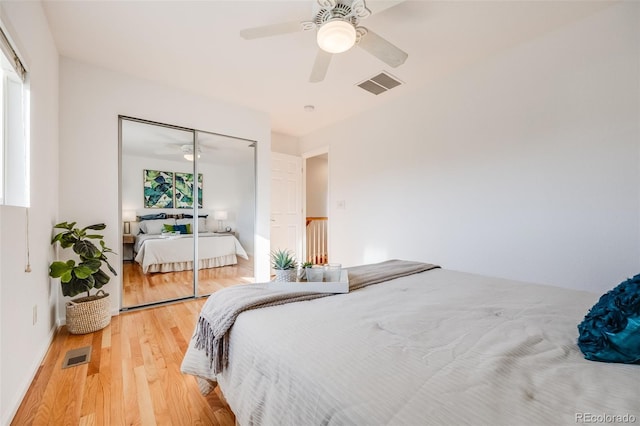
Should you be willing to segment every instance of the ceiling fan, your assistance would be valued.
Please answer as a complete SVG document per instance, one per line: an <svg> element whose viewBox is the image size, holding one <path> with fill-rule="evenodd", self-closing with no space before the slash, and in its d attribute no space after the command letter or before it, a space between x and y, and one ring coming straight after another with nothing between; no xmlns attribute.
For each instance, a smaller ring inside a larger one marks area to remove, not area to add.
<svg viewBox="0 0 640 426"><path fill-rule="evenodd" d="M193 161L194 157L194 150L192 144L185 144L181 145L169 145L164 148L159 150L154 153L160 155L165 155L174 156L179 154L183 156L187 161ZM200 158L202 153L206 154L216 149L215 148L205 147L199 146L197 153L197 158Z"/></svg>
<svg viewBox="0 0 640 426"><path fill-rule="evenodd" d="M368 17L373 13L368 9L364 0L316 0L321 8L313 17L311 21L281 23L245 29L240 32L240 36L247 40L284 34L300 31L309 31L317 28L317 41L319 48L310 77L310 82L319 82L324 80L333 55L347 51L355 45L363 49L392 67L397 67L406 61L408 54L393 44L367 28L358 25L360 20Z"/></svg>

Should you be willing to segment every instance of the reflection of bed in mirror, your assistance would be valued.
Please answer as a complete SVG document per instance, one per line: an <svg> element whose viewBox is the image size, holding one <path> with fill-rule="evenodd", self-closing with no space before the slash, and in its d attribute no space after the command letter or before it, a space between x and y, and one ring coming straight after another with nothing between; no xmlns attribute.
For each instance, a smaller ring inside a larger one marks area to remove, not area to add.
<svg viewBox="0 0 640 426"><path fill-rule="evenodd" d="M184 271L193 269L193 249L194 245L193 234L186 234L170 235L160 233L145 233L137 236L134 247L135 261L142 267L143 273L168 272ZM248 255L236 237L232 234L222 234L210 232L198 232L198 256L199 262L198 269L205 269L238 264L237 255L248 260ZM170 223L171 219L163 221L144 221L149 225L153 222L165 222Z"/></svg>

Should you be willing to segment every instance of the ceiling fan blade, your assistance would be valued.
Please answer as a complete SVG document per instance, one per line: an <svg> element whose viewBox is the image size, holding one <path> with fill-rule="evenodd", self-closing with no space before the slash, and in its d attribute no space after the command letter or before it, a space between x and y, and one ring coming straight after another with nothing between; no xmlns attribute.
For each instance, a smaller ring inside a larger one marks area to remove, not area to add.
<svg viewBox="0 0 640 426"><path fill-rule="evenodd" d="M317 0L317 2L321 8L328 9L330 10L335 8L337 4L337 0Z"/></svg>
<svg viewBox="0 0 640 426"><path fill-rule="evenodd" d="M240 30L240 36L244 39L249 40L253 39L273 36L302 31L303 29L302 23L297 21L295 22L289 22L256 27Z"/></svg>
<svg viewBox="0 0 640 426"><path fill-rule="evenodd" d="M170 155L177 154L177 152L172 150L159 150L152 152L157 155Z"/></svg>
<svg viewBox="0 0 640 426"><path fill-rule="evenodd" d="M309 81L313 83L323 81L325 77L333 55L321 49L319 49L315 60Z"/></svg>
<svg viewBox="0 0 640 426"><path fill-rule="evenodd" d="M358 46L389 65L395 68L404 63L408 57L408 54L399 48L380 36L370 30L366 29L367 33L360 40Z"/></svg>

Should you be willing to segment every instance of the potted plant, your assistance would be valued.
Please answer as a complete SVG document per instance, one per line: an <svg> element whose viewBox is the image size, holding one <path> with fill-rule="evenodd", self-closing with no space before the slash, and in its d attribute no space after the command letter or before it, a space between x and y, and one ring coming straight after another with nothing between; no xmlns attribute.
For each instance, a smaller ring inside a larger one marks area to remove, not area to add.
<svg viewBox="0 0 640 426"><path fill-rule="evenodd" d="M302 263L299 268L298 275L299 280L305 280L306 278L306 268L311 267L313 266L312 262L307 261L307 262Z"/></svg>
<svg viewBox="0 0 640 426"><path fill-rule="evenodd" d="M275 271L276 279L275 277L275 282L295 282L297 277L297 262L294 255L288 250L277 249L279 250L272 251L271 255L272 261L272 266Z"/></svg>
<svg viewBox="0 0 640 426"><path fill-rule="evenodd" d="M76 222L63 222L54 226L54 229L63 229L52 238L51 245L58 243L64 249L71 248L78 257L78 261L71 259L67 261L54 261L49 267L49 276L53 278L60 278L63 296L74 297L86 291L86 296L69 301L66 306L66 324L71 334L84 334L99 330L107 326L111 321L109 293L99 290L92 296L90 290L94 288L101 289L110 280L110 276L102 269L104 263L113 275L117 275L116 271L108 262L106 254L113 251L104 244L103 235L87 232L91 231L100 231L106 228L105 224L95 224L81 229L75 227ZM97 240L99 247L90 240Z"/></svg>

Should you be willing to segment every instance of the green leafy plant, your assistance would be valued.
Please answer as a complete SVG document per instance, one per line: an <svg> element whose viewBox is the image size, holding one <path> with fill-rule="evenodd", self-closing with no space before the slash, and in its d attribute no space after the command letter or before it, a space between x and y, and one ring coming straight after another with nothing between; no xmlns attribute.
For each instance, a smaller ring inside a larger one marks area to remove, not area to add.
<svg viewBox="0 0 640 426"><path fill-rule="evenodd" d="M105 229L107 225L100 223L80 229L75 227L76 222L63 222L54 226L54 229L64 229L52 238L51 245L59 243L63 249L72 248L73 252L80 258L78 264L75 260L61 261L54 261L49 267L49 276L53 278L60 278L63 295L72 297L84 292L89 296L92 288L99 289L111 280L109 275L102 270L103 262L105 263L112 274L117 275L116 270L109 264L106 254L114 252L106 246L103 240L103 235L97 234L90 234L86 231L99 231ZM95 244L90 240L98 240L100 248Z"/></svg>
<svg viewBox="0 0 640 426"><path fill-rule="evenodd" d="M298 272L298 278L302 280L307 278L306 275L306 268L314 266L313 265L313 263L308 261L300 264L300 269Z"/></svg>
<svg viewBox="0 0 640 426"><path fill-rule="evenodd" d="M271 252L272 263L272 267L276 270L288 270L297 268L297 262L294 255L288 250L277 249Z"/></svg>

